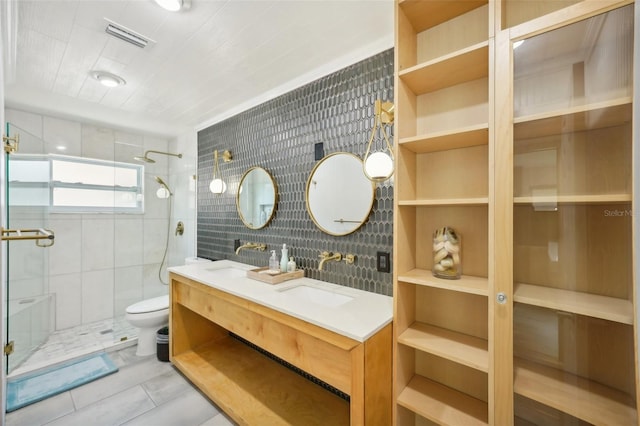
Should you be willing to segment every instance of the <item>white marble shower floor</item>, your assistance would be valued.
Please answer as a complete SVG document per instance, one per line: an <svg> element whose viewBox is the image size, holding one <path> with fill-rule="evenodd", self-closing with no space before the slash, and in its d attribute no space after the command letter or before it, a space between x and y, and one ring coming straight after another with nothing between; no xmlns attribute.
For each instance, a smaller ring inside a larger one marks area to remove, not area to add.
<svg viewBox="0 0 640 426"><path fill-rule="evenodd" d="M41 345L23 362L18 366L10 371L9 377L18 376L44 367L62 362L94 352L119 349L134 344L137 340L137 329L129 324L122 315L122 317L92 323L54 332L49 337L46 342Z"/></svg>

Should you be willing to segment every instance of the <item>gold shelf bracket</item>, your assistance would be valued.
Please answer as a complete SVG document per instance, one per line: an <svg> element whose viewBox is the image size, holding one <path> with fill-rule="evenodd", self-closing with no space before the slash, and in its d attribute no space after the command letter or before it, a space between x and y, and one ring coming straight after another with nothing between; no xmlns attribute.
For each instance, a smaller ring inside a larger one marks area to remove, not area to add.
<svg viewBox="0 0 640 426"><path fill-rule="evenodd" d="M10 137L9 137L5 135L4 134L2 138L5 152L9 154L14 153L18 151L20 136L19 134L14 135L16 136Z"/></svg>
<svg viewBox="0 0 640 426"><path fill-rule="evenodd" d="M2 241L32 240L35 240L37 246L45 248L50 247L54 244L55 235L53 231L41 228L35 229L7 229L1 228L1 237Z"/></svg>

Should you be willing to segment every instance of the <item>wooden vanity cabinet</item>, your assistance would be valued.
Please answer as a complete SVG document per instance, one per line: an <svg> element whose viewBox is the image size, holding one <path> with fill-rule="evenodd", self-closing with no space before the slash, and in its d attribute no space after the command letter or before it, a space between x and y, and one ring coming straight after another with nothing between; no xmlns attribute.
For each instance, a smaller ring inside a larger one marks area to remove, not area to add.
<svg viewBox="0 0 640 426"><path fill-rule="evenodd" d="M392 324L387 325L363 343L177 274L171 272L170 323L170 360L183 374L235 421L243 425L376 425L385 426L391 423L391 355ZM288 363L334 388L338 392L333 392L287 367L283 363ZM271 354L285 362L277 362ZM349 401L339 395L348 395Z"/></svg>
<svg viewBox="0 0 640 426"><path fill-rule="evenodd" d="M529 0L464 1L396 0L395 141L396 157L394 235L394 425L464 424L523 425L638 425L638 290L635 261L637 257L638 130L634 128L634 84L639 16L634 1L580 0L535 1ZM451 226L461 235L463 277L457 281L432 277L432 233L442 226Z"/></svg>

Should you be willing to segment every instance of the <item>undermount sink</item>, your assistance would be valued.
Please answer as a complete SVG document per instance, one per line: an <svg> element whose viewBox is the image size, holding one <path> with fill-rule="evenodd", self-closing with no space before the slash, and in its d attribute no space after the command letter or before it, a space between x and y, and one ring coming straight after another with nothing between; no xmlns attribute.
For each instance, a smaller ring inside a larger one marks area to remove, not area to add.
<svg viewBox="0 0 640 426"><path fill-rule="evenodd" d="M222 278L237 278L246 276L246 272L245 270L232 267L228 267L218 268L213 267L211 268L206 268L207 271L214 273L218 276Z"/></svg>
<svg viewBox="0 0 640 426"><path fill-rule="evenodd" d="M336 307L353 300L353 297L315 287L304 285L299 285L282 290L282 293L284 293L304 301L329 307Z"/></svg>

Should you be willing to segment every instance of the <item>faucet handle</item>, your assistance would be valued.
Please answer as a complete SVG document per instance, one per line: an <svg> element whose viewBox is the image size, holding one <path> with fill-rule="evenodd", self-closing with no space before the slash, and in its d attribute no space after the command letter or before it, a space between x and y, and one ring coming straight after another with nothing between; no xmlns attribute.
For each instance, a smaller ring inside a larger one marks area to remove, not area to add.
<svg viewBox="0 0 640 426"><path fill-rule="evenodd" d="M321 259L324 259L329 257L330 255L331 257L331 253L327 251L323 251L318 257Z"/></svg>
<svg viewBox="0 0 640 426"><path fill-rule="evenodd" d="M352 254L346 254L344 257L346 264L353 264L355 260L356 256Z"/></svg>

